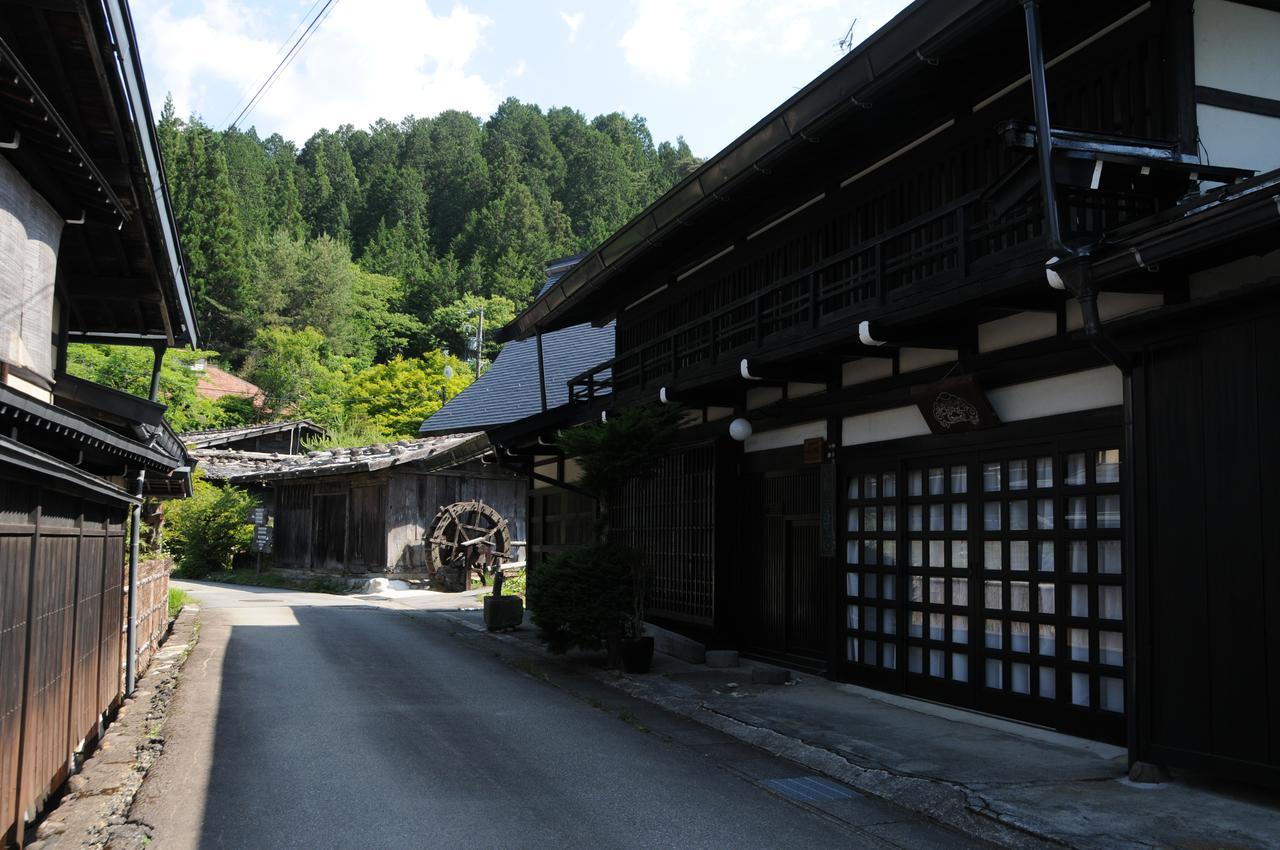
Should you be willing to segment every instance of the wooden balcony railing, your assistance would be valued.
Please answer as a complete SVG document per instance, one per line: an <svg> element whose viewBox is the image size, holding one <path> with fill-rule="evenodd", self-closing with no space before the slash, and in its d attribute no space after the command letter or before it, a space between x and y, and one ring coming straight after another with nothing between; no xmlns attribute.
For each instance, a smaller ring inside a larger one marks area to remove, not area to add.
<svg viewBox="0 0 1280 850"><path fill-rule="evenodd" d="M570 402L589 401L604 392L623 392L731 362L762 349L786 343L838 323L848 324L852 318L872 318L892 307L923 298L974 275L976 263L990 267L1000 256L1030 249L1041 236L1041 208L1038 200L1028 201L996 219L984 217L981 193L973 193L915 220L842 251L827 256L803 270L780 279L618 354L615 358L569 380ZM1068 190L1059 198L1069 230L1099 232L1156 212L1156 200L1150 196L1099 192L1073 193Z"/></svg>

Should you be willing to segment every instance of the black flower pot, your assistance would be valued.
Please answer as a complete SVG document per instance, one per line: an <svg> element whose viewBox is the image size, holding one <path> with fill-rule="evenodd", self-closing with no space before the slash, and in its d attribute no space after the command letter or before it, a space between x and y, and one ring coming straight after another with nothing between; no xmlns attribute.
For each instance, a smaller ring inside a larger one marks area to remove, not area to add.
<svg viewBox="0 0 1280 850"><path fill-rule="evenodd" d="M483 610L485 623L489 631L512 629L519 627L523 621L524 612L522 599L517 596L503 596L499 597L489 596L483 599L484 606Z"/></svg>
<svg viewBox="0 0 1280 850"><path fill-rule="evenodd" d="M620 651L623 670L629 673L648 673L651 667L654 650L654 639L650 636L642 636L637 638L623 638L621 642Z"/></svg>

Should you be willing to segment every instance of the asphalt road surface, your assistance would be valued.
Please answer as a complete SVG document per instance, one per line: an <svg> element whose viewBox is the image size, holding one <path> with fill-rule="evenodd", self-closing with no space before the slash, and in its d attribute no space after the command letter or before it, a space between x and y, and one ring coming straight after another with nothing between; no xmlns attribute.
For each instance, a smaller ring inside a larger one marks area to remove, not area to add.
<svg viewBox="0 0 1280 850"><path fill-rule="evenodd" d="M958 847L970 842L899 809L832 784L814 793L771 790L768 780L808 779L805 769L614 691L589 699L498 656L500 644L433 611L411 614L340 597L204 584L193 590L202 603L200 640L187 662L164 734L166 747L139 794L131 815L154 829L153 848L670 847Z"/></svg>

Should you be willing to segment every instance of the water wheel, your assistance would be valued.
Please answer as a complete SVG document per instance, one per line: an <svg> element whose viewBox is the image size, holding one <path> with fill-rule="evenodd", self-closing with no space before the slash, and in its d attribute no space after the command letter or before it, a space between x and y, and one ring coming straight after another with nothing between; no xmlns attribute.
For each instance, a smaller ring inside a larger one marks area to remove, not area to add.
<svg viewBox="0 0 1280 850"><path fill-rule="evenodd" d="M468 589L470 574L475 571L484 583L488 571L500 561L509 559L511 555L511 537L507 521L494 509L478 500L458 502L442 507L430 525L426 544L428 569L433 580L445 589L451 591L462 591Z"/></svg>

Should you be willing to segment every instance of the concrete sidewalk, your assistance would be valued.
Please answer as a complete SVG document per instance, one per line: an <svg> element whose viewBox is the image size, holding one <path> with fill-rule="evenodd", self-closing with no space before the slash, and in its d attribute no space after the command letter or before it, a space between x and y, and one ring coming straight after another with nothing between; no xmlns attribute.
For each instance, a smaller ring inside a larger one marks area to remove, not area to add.
<svg viewBox="0 0 1280 850"><path fill-rule="evenodd" d="M662 707L728 733L741 740L982 839L1007 846L1246 848L1280 848L1280 794L1232 786L1188 774L1161 785L1138 785L1127 780L1124 750L1010 721L798 674L786 685L752 684L751 668L770 666L744 660L739 668L713 669L658 653L651 674L638 676L603 670L601 655L575 654L558 658L547 655L528 622L520 630L491 637L544 663L564 665ZM407 594L379 604L449 618L471 629L483 630L482 613L457 605L448 612L443 600Z"/></svg>

